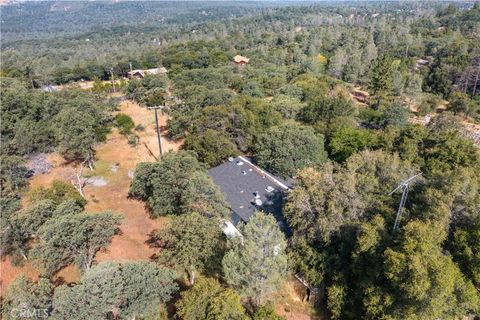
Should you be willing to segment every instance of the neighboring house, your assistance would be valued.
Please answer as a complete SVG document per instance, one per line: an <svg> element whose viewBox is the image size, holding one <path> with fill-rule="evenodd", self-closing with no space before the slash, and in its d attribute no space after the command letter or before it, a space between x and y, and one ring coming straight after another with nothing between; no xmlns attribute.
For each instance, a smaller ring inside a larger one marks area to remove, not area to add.
<svg viewBox="0 0 480 320"><path fill-rule="evenodd" d="M139 69L137 70L132 70L128 72L127 73L127 77L130 79L141 79L145 77L145 72L143 70L139 70Z"/></svg>
<svg viewBox="0 0 480 320"><path fill-rule="evenodd" d="M419 70L424 68L425 67L430 65L432 57L427 57L427 59L417 59L416 62L415 66L416 70Z"/></svg>
<svg viewBox="0 0 480 320"><path fill-rule="evenodd" d="M351 90L351 97L359 103L363 105L366 105L368 101L369 97L369 93L366 91L364 91L359 88L353 88L353 90Z"/></svg>
<svg viewBox="0 0 480 320"><path fill-rule="evenodd" d="M138 69L127 72L127 77L131 79L134 78L141 79L145 77L147 75L166 74L168 71L166 68L162 67L158 68L148 69L144 70Z"/></svg>
<svg viewBox="0 0 480 320"><path fill-rule="evenodd" d="M237 55L233 58L233 62L238 66L242 66L248 63L250 59L242 56L241 55Z"/></svg>
<svg viewBox="0 0 480 320"><path fill-rule="evenodd" d="M260 210L274 215L283 231L287 231L287 227L282 212L282 207L284 194L290 190L291 184L288 182L274 176L256 166L248 159L241 156L233 158L229 158L228 161L220 165L209 170L208 174L220 188L232 210L231 222L225 222L224 231L228 236L236 234L238 231L235 227L240 221L247 222L255 212Z"/></svg>

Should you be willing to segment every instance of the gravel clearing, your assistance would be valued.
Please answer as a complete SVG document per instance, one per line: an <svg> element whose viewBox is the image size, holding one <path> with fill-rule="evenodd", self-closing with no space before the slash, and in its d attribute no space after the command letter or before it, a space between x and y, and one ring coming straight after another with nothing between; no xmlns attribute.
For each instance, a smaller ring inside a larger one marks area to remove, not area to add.
<svg viewBox="0 0 480 320"><path fill-rule="evenodd" d="M51 170L53 166L48 160L46 154L41 153L30 156L27 160L27 168L32 171L33 171L34 176L36 174L43 174L47 173Z"/></svg>
<svg viewBox="0 0 480 320"><path fill-rule="evenodd" d="M88 180L88 182L94 186L99 187L106 186L108 184L106 180L102 177L90 177Z"/></svg>

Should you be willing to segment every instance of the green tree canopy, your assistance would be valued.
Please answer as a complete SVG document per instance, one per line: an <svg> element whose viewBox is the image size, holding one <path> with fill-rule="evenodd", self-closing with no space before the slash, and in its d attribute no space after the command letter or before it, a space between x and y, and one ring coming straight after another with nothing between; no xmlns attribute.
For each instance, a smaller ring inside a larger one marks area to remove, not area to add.
<svg viewBox="0 0 480 320"><path fill-rule="evenodd" d="M279 124L282 118L281 114L275 110L273 106L261 99L240 95L231 101L229 105L209 106L203 109L201 113L193 124L189 129L190 133L198 135L204 135L208 129L224 133L225 137L228 137L232 143L234 143L237 149L243 152L253 148L258 137L261 133L272 126ZM190 115L192 111L188 111Z"/></svg>
<svg viewBox="0 0 480 320"><path fill-rule="evenodd" d="M126 135L130 134L132 129L135 127L135 123L131 117L125 114L121 113L120 113L115 116L115 125L118 127L121 134Z"/></svg>
<svg viewBox="0 0 480 320"><path fill-rule="evenodd" d="M46 318L50 315L52 303L52 286L49 279L45 278L40 278L36 283L27 278L23 274L10 284L2 301L2 319L9 320L18 319L41 318Z"/></svg>
<svg viewBox="0 0 480 320"><path fill-rule="evenodd" d="M91 268L96 252L101 249L106 247L118 230L122 217L111 213L99 213L95 214L79 213L81 214L63 215L55 219L51 219L40 228L38 232L39 242L34 245L32 256L40 261L48 275L71 263L75 263L81 270L87 270Z"/></svg>
<svg viewBox="0 0 480 320"><path fill-rule="evenodd" d="M55 197L49 198L47 197L43 200L40 198L32 202L26 207L22 209L14 203L4 209L2 206L2 218L0 222L1 252L2 255L12 255L14 264L20 262L18 258L21 256L24 260L28 260L28 253L31 246L31 241L38 239L40 228L51 220L60 216L72 214L77 214L83 211L83 205L78 204L75 198L70 198L66 197L62 203L57 203L51 199L61 200Z"/></svg>
<svg viewBox="0 0 480 320"><path fill-rule="evenodd" d="M158 309L158 304L168 302L178 289L174 272L168 269L162 268L151 262L127 262L123 264L112 262L103 262L86 272L79 283L73 286L62 285L56 288L53 299L53 319L103 319L109 317L117 317L121 319L131 319L137 317L154 316Z"/></svg>
<svg viewBox="0 0 480 320"><path fill-rule="evenodd" d="M449 106L450 110L457 114L464 114L468 116L477 116L480 112L480 107L478 103L473 100L465 93L455 92L450 97L450 102Z"/></svg>
<svg viewBox="0 0 480 320"><path fill-rule="evenodd" d="M270 128L260 138L256 147L257 151L256 155L259 165L275 174L279 174L283 176L291 176L295 175L298 169L302 169L306 167L319 165L326 160L326 153L324 150L324 141L323 136L315 134L313 128L293 123L287 123L282 125Z"/></svg>
<svg viewBox="0 0 480 320"><path fill-rule="evenodd" d="M80 114L77 110L72 108L71 109L65 108L57 115L56 137L59 151L67 160L84 160L90 163L93 163L94 151L93 146L97 140L95 133L95 121L94 117L88 114Z"/></svg>
<svg viewBox="0 0 480 320"><path fill-rule="evenodd" d="M28 178L29 172L25 165L25 161L22 157L13 155L9 156L2 154L1 159L2 164L0 168L0 182L2 190L8 189L15 190L21 189L28 185Z"/></svg>
<svg viewBox="0 0 480 320"><path fill-rule="evenodd" d="M193 284L197 272L215 268L221 258L223 252L222 233L219 227L220 223L217 219L205 217L197 213L193 212L174 217L168 227L160 231L157 236L161 250L158 255L158 259L161 264L172 265L188 273L190 279L190 283Z"/></svg>
<svg viewBox="0 0 480 320"><path fill-rule="evenodd" d="M351 100L344 97L330 98L322 96L309 102L301 111L299 116L301 120L309 124L313 124L319 121L329 121L336 117L345 117L352 116L356 114L356 110Z"/></svg>
<svg viewBox="0 0 480 320"><path fill-rule="evenodd" d="M146 75L142 80L134 79L129 81L126 86L124 90L127 96L131 99L148 106L158 105L162 105L164 102L166 94L165 89L168 84L168 78L164 75Z"/></svg>
<svg viewBox="0 0 480 320"><path fill-rule="evenodd" d="M181 294L181 299L176 303L177 313L183 320L200 320L204 319L213 320L221 320L225 319L238 320L243 320L247 319L240 297L235 291L229 288L223 288L216 279L200 277L193 286Z"/></svg>
<svg viewBox="0 0 480 320"><path fill-rule="evenodd" d="M269 303L268 304L260 306L256 309L252 317L253 320L285 320L285 318L280 316L276 314L273 304Z"/></svg>
<svg viewBox="0 0 480 320"><path fill-rule="evenodd" d="M398 102L394 102L388 106L383 113L382 120L383 126L393 126L401 128L405 127L408 123L409 114L407 108Z"/></svg>
<svg viewBox="0 0 480 320"><path fill-rule="evenodd" d="M242 296L249 297L257 305L261 304L271 297L271 293L280 288L286 276L287 270L287 257L285 253L286 244L284 235L279 228L277 222L273 216L258 211L256 214L252 216L247 224L240 227L241 237L235 238L232 249L223 257L223 270L226 281L237 290Z"/></svg>
<svg viewBox="0 0 480 320"><path fill-rule="evenodd" d="M41 200L33 204L32 204L25 208L14 212L3 215L1 220L1 244L2 256L10 254L14 256L19 255L26 260L28 256L29 242L33 237L37 235L38 229L52 216L55 206L53 202L49 200Z"/></svg>
<svg viewBox="0 0 480 320"><path fill-rule="evenodd" d="M29 196L29 202L32 203L42 200L50 200L56 205L58 205L64 201L70 199L74 200L77 204L83 208L86 204L86 200L80 195L73 185L59 180L53 180L51 187L45 187L41 186L30 191Z"/></svg>
<svg viewBox="0 0 480 320"><path fill-rule="evenodd" d="M373 96L374 102L374 107L378 108L382 105L388 102L391 97L393 88L393 62L391 58L385 55L375 60L373 67L371 70L370 78L368 88Z"/></svg>
<svg viewBox="0 0 480 320"><path fill-rule="evenodd" d="M208 315L212 301L223 289L218 281L212 278L199 277L195 284L187 290L181 293L181 299L176 303L177 313L182 319L189 320L196 320L205 319Z"/></svg>
<svg viewBox="0 0 480 320"><path fill-rule="evenodd" d="M326 266L326 259L331 253L326 249L332 242L336 243L343 233L362 221L366 221L375 212L381 211L393 223L396 211L388 206L391 202L388 192L394 188L399 182L408 177L415 171L408 162L401 161L398 156L389 154L382 151L364 151L349 158L343 167L332 163L327 163L318 171L308 169L300 172L297 178L296 186L289 194L284 209L284 214L293 231L292 244L292 254L296 267L312 284L319 285L323 279Z"/></svg>
<svg viewBox="0 0 480 320"><path fill-rule="evenodd" d="M115 104L102 95L94 95L79 89L64 89L58 92L45 92L41 90L27 89L24 84L16 80L2 78L2 122L0 126L2 136L1 145L2 155L27 155L36 152L51 152L55 148L70 160L88 160L92 155L92 145L96 142L104 140L109 128L110 117L107 112Z"/></svg>
<svg viewBox="0 0 480 320"><path fill-rule="evenodd" d="M208 129L201 134L195 133L188 134L183 145L185 149L194 151L198 155L199 159L210 167L217 166L230 156L234 156L238 154L235 144L231 141L226 133L210 129Z"/></svg>
<svg viewBox="0 0 480 320"><path fill-rule="evenodd" d="M224 319L239 320L246 320L245 310L241 303L241 297L232 288L227 288L218 294L217 296L213 298L207 320L220 320Z"/></svg>
<svg viewBox="0 0 480 320"><path fill-rule="evenodd" d="M434 319L448 317L463 316L467 312L479 312L480 296L470 281L466 280L450 257L443 254L440 245L446 236L443 230L433 224L417 221L413 221L406 225L404 235L398 248L388 248L385 252L385 275L393 287L397 297L391 306L393 317L403 317L407 319Z"/></svg>
<svg viewBox="0 0 480 320"><path fill-rule="evenodd" d="M282 114L283 118L288 119L296 119L300 112L305 106L301 101L297 98L282 94L276 96L272 99L271 103L274 109L281 114Z"/></svg>
<svg viewBox="0 0 480 320"><path fill-rule="evenodd" d="M371 131L359 128L347 127L343 127L334 133L329 144L329 147L331 151L331 155L333 159L339 162L343 162L349 157L353 154L364 149L369 149L375 146L377 142L377 136Z"/></svg>
<svg viewBox="0 0 480 320"><path fill-rule="evenodd" d="M475 286L480 287L480 214L472 223L458 228L454 231L451 251L454 259L459 265L463 272L471 279Z"/></svg>
<svg viewBox="0 0 480 320"><path fill-rule="evenodd" d="M461 167L479 167L480 163L480 152L471 139L461 137L457 132L453 131L430 132L432 133L425 139L424 144L423 156L425 160L425 169L429 172L443 172Z"/></svg>
<svg viewBox="0 0 480 320"><path fill-rule="evenodd" d="M177 153L167 153L159 162L151 163L140 163L135 170L135 174L130 186L129 195L134 198L145 201L152 211L152 215L156 217L169 214L181 214L195 211L206 216L215 216L220 217L228 215L229 211L223 196L211 179L206 175L204 167L200 164L193 154L189 152L181 151Z"/></svg>

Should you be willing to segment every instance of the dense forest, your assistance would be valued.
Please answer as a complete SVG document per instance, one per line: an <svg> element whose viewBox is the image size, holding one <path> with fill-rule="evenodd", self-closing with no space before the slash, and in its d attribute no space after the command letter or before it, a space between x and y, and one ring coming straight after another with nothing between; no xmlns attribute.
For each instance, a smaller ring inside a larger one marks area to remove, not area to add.
<svg viewBox="0 0 480 320"><path fill-rule="evenodd" d="M480 315L480 137L469 136L466 127L480 125L480 3L461 2L129 2L45 2L13 3L2 7L1 92L1 255L20 266L31 260L41 273L37 281L22 275L9 285L2 299L2 318L15 319L14 312L21 303L54 319L280 319L272 299L290 275L301 276L317 293L313 314L321 319L448 319ZM109 211L92 214L86 211L87 200L78 185L56 181L50 186L32 190L28 184L34 173L26 164L36 154L57 153L70 163L92 168L97 165L96 148L115 127L134 146L141 128L128 116L117 112L121 101L128 98L144 107L163 105L168 116L166 138L183 143L181 151L167 153L157 161L137 164L129 190L129 197L143 202L154 219L167 218L167 225L149 236L156 253L149 261L96 261L96 254L107 247L118 233L124 217ZM284 233L273 216L259 211L247 223L238 225L242 238L227 238L219 227L231 211L222 193L206 172L235 155L248 155L263 169L294 184L283 200L283 213L290 232ZM71 264L77 266L82 276L76 284L62 284L54 281L55 273ZM127 73L132 69L166 68L169 72L128 80ZM403 180L420 174L410 185L405 203L401 191L390 194ZM248 56L249 62L241 65L232 62L235 55ZM400 203L405 204L398 228L394 228ZM79 84L92 81L92 88L84 91Z"/></svg>

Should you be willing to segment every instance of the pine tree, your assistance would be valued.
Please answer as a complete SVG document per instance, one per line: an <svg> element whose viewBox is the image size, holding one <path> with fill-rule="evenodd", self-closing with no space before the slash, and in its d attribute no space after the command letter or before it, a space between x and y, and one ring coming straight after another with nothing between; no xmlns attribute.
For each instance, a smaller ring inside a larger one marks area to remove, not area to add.
<svg viewBox="0 0 480 320"><path fill-rule="evenodd" d="M223 268L226 281L232 286L239 291L240 294L251 299L254 304L261 305L276 290L280 288L286 276L287 270L287 258L285 251L286 244L284 235L279 228L274 216L259 212L250 218L249 223L239 228L243 236L242 239L236 238L232 248L225 256L223 260Z"/></svg>
<svg viewBox="0 0 480 320"><path fill-rule="evenodd" d="M370 79L368 87L369 91L370 90L374 100L373 103L375 108L379 109L381 105L386 103L390 98L392 94L393 86L393 77L392 60L387 56L382 56L381 58L377 59L370 75Z"/></svg>

